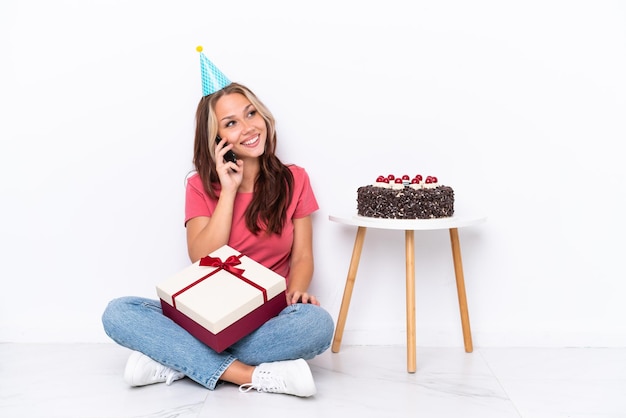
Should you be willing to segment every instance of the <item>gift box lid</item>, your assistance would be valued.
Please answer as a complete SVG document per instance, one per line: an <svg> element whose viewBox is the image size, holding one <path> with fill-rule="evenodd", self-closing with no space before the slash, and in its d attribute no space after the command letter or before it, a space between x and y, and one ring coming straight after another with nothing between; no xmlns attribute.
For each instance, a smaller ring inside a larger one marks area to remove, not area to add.
<svg viewBox="0 0 626 418"><path fill-rule="evenodd" d="M241 272L242 278L220 267L202 266L199 260L161 283L157 287L157 293L160 299L167 303L186 315L211 332L216 334L265 302L262 290L253 284L265 289L267 301L280 294L286 289L286 282L285 278L232 248L226 245L211 253L209 257L218 258L223 262L231 256L238 256L240 263L233 267L245 271Z"/></svg>

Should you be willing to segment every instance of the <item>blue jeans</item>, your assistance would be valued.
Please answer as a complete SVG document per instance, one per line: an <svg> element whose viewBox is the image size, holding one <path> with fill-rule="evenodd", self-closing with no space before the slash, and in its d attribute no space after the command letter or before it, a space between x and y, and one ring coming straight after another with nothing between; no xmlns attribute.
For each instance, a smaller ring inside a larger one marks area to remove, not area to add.
<svg viewBox="0 0 626 418"><path fill-rule="evenodd" d="M258 329L234 344L222 353L218 353L194 337L162 313L160 301L137 297L128 296L115 299L109 303L102 317L104 329L108 336L120 345L143 353L158 362L183 373L193 380L211 390L215 389L220 377L233 361L238 360L246 364L255 366L261 363L302 358L310 359L326 351L330 345L334 328L333 320L326 310L316 305L298 303L288 306Z"/></svg>

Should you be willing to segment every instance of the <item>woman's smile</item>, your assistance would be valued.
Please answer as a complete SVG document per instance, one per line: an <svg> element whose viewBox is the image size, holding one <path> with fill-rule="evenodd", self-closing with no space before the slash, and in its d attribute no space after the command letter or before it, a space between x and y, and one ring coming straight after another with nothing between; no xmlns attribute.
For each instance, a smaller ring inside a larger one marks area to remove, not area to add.
<svg viewBox="0 0 626 418"><path fill-rule="evenodd" d="M260 138L260 135L256 134L258 135L256 135L250 139L239 144L246 147L252 147L256 146L259 142Z"/></svg>

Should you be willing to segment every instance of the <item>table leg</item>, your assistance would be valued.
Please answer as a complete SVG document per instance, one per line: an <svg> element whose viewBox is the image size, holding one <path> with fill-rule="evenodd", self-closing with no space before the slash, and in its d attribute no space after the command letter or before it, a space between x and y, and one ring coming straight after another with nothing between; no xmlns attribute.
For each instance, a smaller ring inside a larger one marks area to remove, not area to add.
<svg viewBox="0 0 626 418"><path fill-rule="evenodd" d="M332 352L337 353L339 352L348 311L360 259L366 232L366 227L359 226L357 232L350 264L347 277L342 301L338 318L334 337L331 349Z"/></svg>
<svg viewBox="0 0 626 418"><path fill-rule="evenodd" d="M407 369L410 374L416 372L416 330L415 307L415 269L414 230L405 230L405 248L406 270L406 292L407 348Z"/></svg>
<svg viewBox="0 0 626 418"><path fill-rule="evenodd" d="M465 351L469 353L473 352L473 346L471 332L465 286L458 232L458 228L449 228L455 273L461 320Z"/></svg>

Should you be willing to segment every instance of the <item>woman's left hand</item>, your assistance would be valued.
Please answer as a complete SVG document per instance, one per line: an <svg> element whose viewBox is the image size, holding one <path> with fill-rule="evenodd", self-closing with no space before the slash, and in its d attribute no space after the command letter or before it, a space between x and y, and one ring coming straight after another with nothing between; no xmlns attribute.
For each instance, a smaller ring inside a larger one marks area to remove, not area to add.
<svg viewBox="0 0 626 418"><path fill-rule="evenodd" d="M320 306L320 303L314 295L309 294L306 292L295 291L287 293L287 304L290 305L296 303L300 303L311 304L315 305Z"/></svg>

